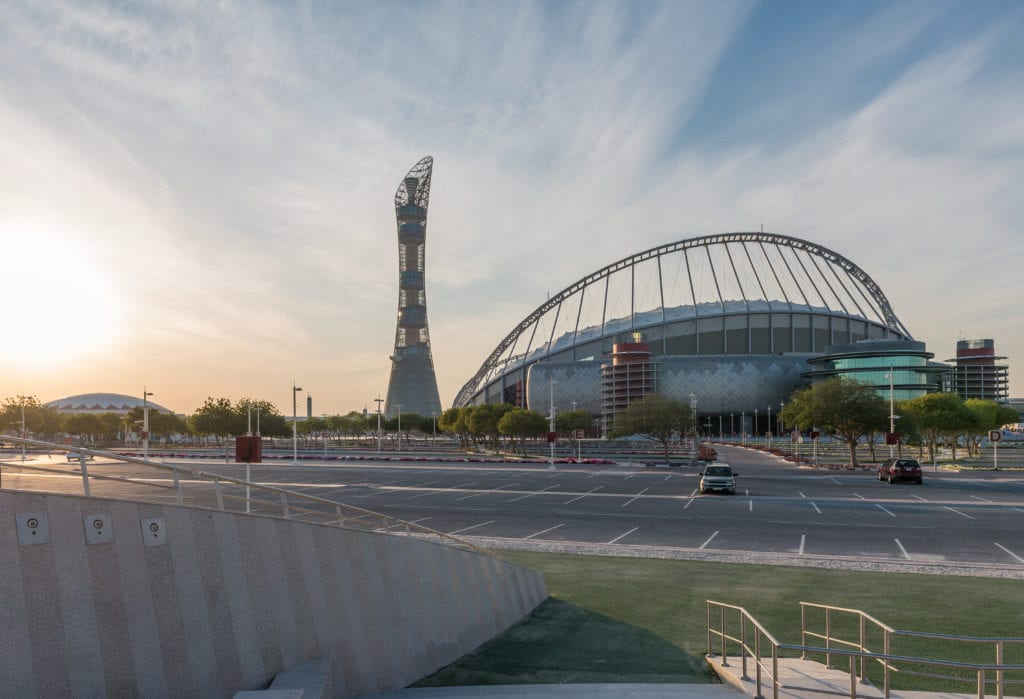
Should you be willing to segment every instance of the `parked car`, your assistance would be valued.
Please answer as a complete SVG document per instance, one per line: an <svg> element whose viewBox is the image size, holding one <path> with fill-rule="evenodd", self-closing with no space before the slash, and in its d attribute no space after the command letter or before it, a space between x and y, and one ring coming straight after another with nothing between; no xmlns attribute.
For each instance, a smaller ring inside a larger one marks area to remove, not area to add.
<svg viewBox="0 0 1024 699"><path fill-rule="evenodd" d="M884 461L879 467L878 474L878 480L886 480L891 484L897 481L903 480L912 481L920 484L923 482L922 471L920 464L916 459L899 458L895 458Z"/></svg>
<svg viewBox="0 0 1024 699"><path fill-rule="evenodd" d="M701 478L699 484L699 490L700 494L704 494L716 491L731 495L735 493L735 478L737 474L733 471L730 465L720 463L715 465L710 465L700 472Z"/></svg>
<svg viewBox="0 0 1024 699"><path fill-rule="evenodd" d="M66 455L68 462L76 461L80 461L80 453L75 451L69 451ZM88 460L94 459L92 454L84 454L85 458Z"/></svg>

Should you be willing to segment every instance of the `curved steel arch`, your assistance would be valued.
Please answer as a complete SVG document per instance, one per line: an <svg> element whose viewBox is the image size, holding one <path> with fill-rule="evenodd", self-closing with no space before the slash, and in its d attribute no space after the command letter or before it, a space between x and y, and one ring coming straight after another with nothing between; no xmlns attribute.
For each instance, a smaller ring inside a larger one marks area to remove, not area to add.
<svg viewBox="0 0 1024 699"><path fill-rule="evenodd" d="M582 289L615 273L644 261L683 250L732 243L755 243L762 246L766 244L792 248L821 258L841 268L865 289L877 305L888 328L908 338L912 337L895 313L878 284L856 264L843 256L823 246L798 238L765 232L736 232L715 234L686 239L648 249L617 261L580 279L546 301L523 320L503 339L487 358L476 373L460 390L454 402L455 407L467 405L480 381L497 364L500 357L519 337L527 329L548 312Z"/></svg>
<svg viewBox="0 0 1024 699"><path fill-rule="evenodd" d="M404 206L409 202L424 209L428 209L433 159L430 155L424 157L409 171L396 191L394 202L396 208ZM408 187L413 179L415 183L415 190L412 203L408 201Z"/></svg>

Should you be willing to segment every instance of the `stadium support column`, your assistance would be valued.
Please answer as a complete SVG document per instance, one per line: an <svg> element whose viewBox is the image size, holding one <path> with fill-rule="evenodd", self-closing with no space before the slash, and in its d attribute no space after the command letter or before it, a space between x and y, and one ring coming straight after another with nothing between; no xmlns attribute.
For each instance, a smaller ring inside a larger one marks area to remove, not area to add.
<svg viewBox="0 0 1024 699"><path fill-rule="evenodd" d="M399 290L398 313L394 351L391 357L391 370L385 406L385 416L394 417L398 409L424 416L441 412L436 376L431 353L427 320L425 293L425 238L433 158L428 156L420 160L404 178L395 195L395 208L398 233L399 269Z"/></svg>

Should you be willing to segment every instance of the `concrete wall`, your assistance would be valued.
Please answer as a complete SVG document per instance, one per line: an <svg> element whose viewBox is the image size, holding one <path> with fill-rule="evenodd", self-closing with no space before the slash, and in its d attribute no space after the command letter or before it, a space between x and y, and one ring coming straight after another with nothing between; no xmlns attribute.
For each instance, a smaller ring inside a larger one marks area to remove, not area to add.
<svg viewBox="0 0 1024 699"><path fill-rule="evenodd" d="M237 690L264 688L281 670L325 656L333 658L335 696L347 697L402 687L469 652L533 610L547 595L541 575L489 557L425 541L210 510L82 497L0 491L0 695L23 697L86 696L205 697L230 696Z"/></svg>

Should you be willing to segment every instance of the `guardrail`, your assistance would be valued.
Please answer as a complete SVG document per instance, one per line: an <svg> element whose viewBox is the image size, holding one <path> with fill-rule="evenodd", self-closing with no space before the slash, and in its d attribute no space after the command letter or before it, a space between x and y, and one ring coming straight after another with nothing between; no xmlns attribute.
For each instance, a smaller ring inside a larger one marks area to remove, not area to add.
<svg viewBox="0 0 1024 699"><path fill-rule="evenodd" d="M883 695L887 699L891 696L890 676L895 673L953 681L974 683L977 699L984 699L988 685L994 684L997 699L1003 699L1005 685L1024 684L1023 679L1007 679L1006 672L1024 673L1024 664L1009 664L1004 661L1006 646L1018 646L1024 650L1024 638L987 638L928 633L894 629L861 611L833 606L801 602L801 644L780 643L743 607L707 599L707 653L712 656L717 649L723 666L729 666L729 650L738 648L742 679L749 680L748 661L754 662L755 671L756 697L762 697L767 675L774 699L778 699L781 686L778 667L781 653L785 651L804 659L814 655L824 655L827 667L833 667L833 656L846 657L849 675L849 697L856 698L858 683L868 683L865 666L870 660L881 664L883 671ZM978 663L897 654L892 652L893 637L913 637L959 644L993 644L996 662ZM857 639L851 640L833 632L834 614L844 615L856 621ZM809 628L809 610L824 611L824 630L820 632ZM880 652L869 647L869 627L882 634L883 648ZM807 645L807 638L822 640L825 646ZM929 668L935 671L911 670L904 666ZM958 669L966 674L949 674Z"/></svg>
<svg viewBox="0 0 1024 699"><path fill-rule="evenodd" d="M80 476L82 494L90 497L107 484L117 483L120 487L109 496L146 502L166 502L165 498L151 497L152 491L172 491L175 503L240 513L273 516L343 528L374 531L386 534L437 538L447 544L470 550L491 557L497 557L493 552L458 538L420 525L379 513L308 494L181 466L72 445L63 445L0 434L0 442L78 456L64 468L30 465L25 461L0 460L0 487L3 487L3 474L20 471L61 476ZM111 473L108 467L120 465L141 466L152 470L144 474ZM93 464L91 471L89 461L94 458L109 459L115 463ZM32 491L63 492L52 488L34 487ZM163 477L151 477L155 473Z"/></svg>

